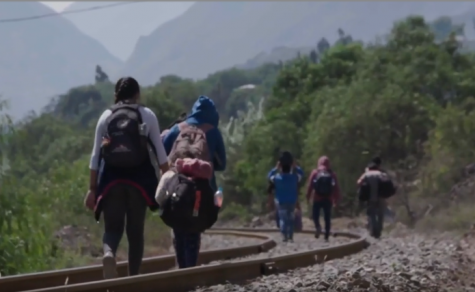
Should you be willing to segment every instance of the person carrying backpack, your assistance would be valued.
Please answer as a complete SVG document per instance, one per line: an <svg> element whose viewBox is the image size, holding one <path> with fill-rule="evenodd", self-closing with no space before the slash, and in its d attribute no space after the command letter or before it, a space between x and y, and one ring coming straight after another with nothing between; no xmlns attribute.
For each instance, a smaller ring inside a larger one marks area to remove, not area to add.
<svg viewBox="0 0 475 292"><path fill-rule="evenodd" d="M129 244L128 265L129 275L138 275L141 264L144 248L144 228L147 205L151 210L157 210L158 206L153 199L153 195L158 183L159 170L164 174L168 169L168 163L166 153L161 140L159 124L156 115L148 108L137 103L140 98L140 88L138 83L133 77L125 77L118 80L115 86L115 104L103 112L96 125L94 144L90 161L90 176L89 189L85 198L85 204L89 209L94 210L96 222L100 219L102 212L104 219L103 252L103 272L106 279L117 277L115 256L125 228Z"/></svg>
<svg viewBox="0 0 475 292"><path fill-rule="evenodd" d="M338 204L340 200L340 190L336 173L330 169L330 159L326 156L319 157L317 168L312 171L307 183L307 192L306 197L309 204L313 196L312 211L312 215L316 230L315 238L319 238L321 231L321 227L319 218L320 216L320 211L322 209L325 223L325 240L329 239L331 228L331 218L332 208Z"/></svg>
<svg viewBox="0 0 475 292"><path fill-rule="evenodd" d="M217 214L220 209L215 206L214 195L218 191L214 171L224 171L226 167L226 153L223 138L219 129L219 115L212 100L205 96L200 96L193 106L191 114L184 121L173 126L163 140L169 161L175 172L164 185L161 190L157 190L156 199L176 206L176 210L183 210L183 214L169 211L167 216L162 213L162 218L167 224L172 226L174 237L173 241L179 268L186 268L196 266L200 248L201 232L212 226L217 219ZM189 211L190 203L193 210ZM186 191L194 189L193 193ZM167 193L172 195L167 197Z"/></svg>
<svg viewBox="0 0 475 292"><path fill-rule="evenodd" d="M269 205L274 213L274 218L276 225L277 229L280 229L280 222L279 213L277 209L275 207L274 196L273 194L275 187L273 182L269 181L268 183L267 192L269 200ZM302 231L303 227L302 217L302 213L300 209L297 209L295 213L294 220L294 231Z"/></svg>
<svg viewBox="0 0 475 292"><path fill-rule="evenodd" d="M277 164L267 175L268 180L274 184L274 196L270 198L269 204L272 204L272 199L273 199L278 213L280 230L282 234L284 242L293 241L295 209L301 210L298 198L298 189L299 183L304 174L301 168L297 166L290 152L284 151L281 155Z"/></svg>
<svg viewBox="0 0 475 292"><path fill-rule="evenodd" d="M374 157L365 170L365 171L357 181L358 188L359 201L366 203L367 208L368 228L371 236L378 238L381 236L384 225L385 212L387 207L386 203L386 199L394 195L397 190L388 174L381 169L382 160L378 157Z"/></svg>

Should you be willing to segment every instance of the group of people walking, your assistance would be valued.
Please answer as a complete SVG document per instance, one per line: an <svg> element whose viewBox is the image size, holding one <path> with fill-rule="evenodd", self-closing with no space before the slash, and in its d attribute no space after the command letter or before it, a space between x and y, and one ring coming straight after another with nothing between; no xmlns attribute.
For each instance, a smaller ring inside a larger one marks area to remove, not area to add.
<svg viewBox="0 0 475 292"><path fill-rule="evenodd" d="M201 233L213 225L222 202L222 191L217 186L214 172L226 170L226 152L219 126L219 114L212 100L205 96L200 96L192 107L190 114L183 114L161 134L158 119L152 110L140 104L140 86L133 77L125 77L118 80L115 86L115 104L104 111L97 122L89 168L90 172L89 189L85 198L85 205L94 212L97 221L102 217L104 221L103 248L103 272L106 279L117 277L116 254L125 229L129 244L128 253L128 272L130 276L139 274L144 251L144 228L147 208L159 212L162 219L173 231L173 242L178 268L196 267L200 249ZM285 150L267 177L269 181L269 205L276 209L279 227L285 242L293 242L295 209L300 215L299 186L305 174L290 152ZM322 213L325 221L323 232L326 241L330 238L332 209L339 204L341 197L336 173L331 169L329 157L323 156L318 159L317 167L309 174L306 190L306 198L312 209L317 239L323 233L319 218ZM357 182L360 187L360 197L367 197L369 223L374 236L379 237L382 229L384 200L380 199L381 177L388 177L380 168L381 159L374 159Z"/></svg>
<svg viewBox="0 0 475 292"><path fill-rule="evenodd" d="M140 86L133 77L126 77L118 80L115 86L115 104L103 112L98 121L95 132L94 144L90 161L90 174L89 189L85 198L85 206L94 211L97 222L102 217L104 221L103 248L103 272L106 279L117 277L116 264L116 253L125 229L129 244L128 253L128 275L138 275L144 252L144 228L147 207L154 211L159 209L157 190L161 176L177 168L184 169L188 166L203 165L208 166L209 174L206 178L207 187L216 193L217 187L213 171L224 171L226 167L226 153L222 136L218 128L219 115L212 100L205 96L200 96L191 110L190 114L184 116L170 127L165 133L161 134L158 119L152 110L140 104ZM196 266L200 247L201 233L173 229L173 241L178 267L183 268ZM195 163L197 150L199 155L209 153L209 163L199 161ZM196 140L203 149L194 148L189 144ZM186 146L185 154L177 155ZM192 132L196 134L192 137L186 136ZM180 168L176 165L180 159ZM199 133L203 137L196 137Z"/></svg>
<svg viewBox="0 0 475 292"><path fill-rule="evenodd" d="M270 208L276 210L277 226L282 234L283 242L292 242L295 223L295 218L300 219L296 214L301 214L299 199L299 188L304 173L301 167L297 165L290 152L284 151L281 155L275 167L271 169L267 176L269 182L268 195ZM323 231L324 239L328 242L331 232L332 210L340 203L341 199L340 189L336 173L332 170L328 156L323 156L318 159L316 168L312 170L308 178L306 188L306 200L311 209L312 217L315 228L315 238L319 238ZM359 201L367 206L368 230L373 237L379 238L383 229L384 220L387 210L386 199L393 195L396 189L388 175L381 167L381 159L376 156L368 165L364 172L357 181ZM323 230L320 223L320 214L323 214L324 224Z"/></svg>

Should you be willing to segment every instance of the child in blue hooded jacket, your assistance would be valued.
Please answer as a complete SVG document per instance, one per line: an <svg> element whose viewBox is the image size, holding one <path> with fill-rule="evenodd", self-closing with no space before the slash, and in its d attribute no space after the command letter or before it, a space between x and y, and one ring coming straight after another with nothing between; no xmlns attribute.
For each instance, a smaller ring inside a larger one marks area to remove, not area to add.
<svg viewBox="0 0 475 292"><path fill-rule="evenodd" d="M211 124L213 128L206 132L206 136L209 152L213 157L213 171L224 171L226 167L226 153L223 138L218 128L219 122L219 115L213 101L209 98L205 96L200 96L193 106L191 114L186 118L185 122L191 125ZM174 230L174 245L177 261L179 268L186 268L196 266L200 248L201 233L195 234L185 233ZM168 156L180 132L178 124L175 124L170 130L163 139L163 143ZM218 191L214 174L210 182L213 191Z"/></svg>
<svg viewBox="0 0 475 292"><path fill-rule="evenodd" d="M279 219L279 227L283 237L284 242L293 242L295 208L300 209L298 194L299 183L304 175L303 171L293 160L289 152L285 151L282 156L288 156L288 159L280 159L275 167L267 175L268 180L274 184L274 196L270 195L270 196L274 201L277 211Z"/></svg>

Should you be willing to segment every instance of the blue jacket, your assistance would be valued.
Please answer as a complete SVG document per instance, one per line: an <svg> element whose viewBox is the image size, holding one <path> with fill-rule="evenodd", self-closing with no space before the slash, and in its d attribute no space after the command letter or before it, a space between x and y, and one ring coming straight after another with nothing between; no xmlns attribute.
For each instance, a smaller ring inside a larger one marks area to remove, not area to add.
<svg viewBox="0 0 475 292"><path fill-rule="evenodd" d="M206 133L207 141L210 153L214 156L213 161L213 167L215 171L224 171L226 168L226 153L223 138L219 129L218 130L219 120L219 115L212 100L205 96L200 96L193 106L191 114L187 117L186 122L191 125L210 124L215 127ZM163 140L164 146L168 156L179 133L178 124L172 127ZM213 175L211 182L211 186L216 192L217 188L215 176Z"/></svg>
<svg viewBox="0 0 475 292"><path fill-rule="evenodd" d="M274 168L268 173L267 178L274 183L275 189L274 187L275 199L279 204L293 204L297 203L298 199L298 185L304 174L302 169L300 167L296 167L291 173L286 173L286 174L279 172L277 168Z"/></svg>

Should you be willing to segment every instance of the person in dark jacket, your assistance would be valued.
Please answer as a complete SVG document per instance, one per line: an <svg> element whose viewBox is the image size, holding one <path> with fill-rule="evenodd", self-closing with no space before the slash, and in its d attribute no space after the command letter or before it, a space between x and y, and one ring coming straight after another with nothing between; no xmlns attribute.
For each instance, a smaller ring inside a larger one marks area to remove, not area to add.
<svg viewBox="0 0 475 292"><path fill-rule="evenodd" d="M85 199L85 205L95 212L95 217L98 222L102 212L104 221L103 249L104 253L103 260L103 272L106 279L117 277L115 256L125 228L129 245L128 265L129 275L138 275L141 264L144 248L144 228L147 205L152 211L158 208L154 198L155 190L158 184L159 170L165 173L168 169L168 163L166 153L160 137L160 130L157 118L149 108L140 105L138 110L146 127L146 133L150 142L148 146L151 151L147 162L131 171L126 171L115 168L105 163L101 156L101 149L107 134L108 118L113 112L109 109L105 110L99 119L96 126L94 143L90 163L90 175L89 190ZM119 105L123 103L137 104L140 97L140 88L138 82L133 77L126 77L118 80L115 87L115 104Z"/></svg>
<svg viewBox="0 0 475 292"><path fill-rule="evenodd" d="M383 229L384 223L384 219L387 206L386 204L386 200L380 197L378 193L378 184L380 178L388 175L385 171L381 169L381 165L382 161L380 157L374 157L365 170L365 171L357 181L357 185L361 185L365 179L368 183L370 188L370 198L366 206L367 219L368 221L367 226L369 230L371 236L378 238L380 237Z"/></svg>
<svg viewBox="0 0 475 292"><path fill-rule="evenodd" d="M200 96L193 106L191 114L186 118L185 122L191 125L197 125L208 124L214 127L205 133L209 149L209 153L213 154L213 171L224 171L226 168L226 153L223 138L219 128L219 114L216 109L213 101L209 98L205 96ZM177 261L179 268L186 268L196 266L200 249L201 233L185 233L174 230L174 245ZM178 125L174 125L163 139L166 152L169 155L174 143L180 132ZM216 193L217 189L215 174L214 174L210 182L212 188Z"/></svg>
<svg viewBox="0 0 475 292"><path fill-rule="evenodd" d="M316 230L315 237L318 239L321 233L320 216L320 210L322 210L325 224L325 240L329 239L331 228L331 215L333 207L339 203L341 197L340 190L338 182L336 173L331 170L329 157L323 156L319 158L316 169L314 169L309 177L307 184L307 200L312 206L312 215ZM329 171L333 179L334 184L333 193L328 197L324 197L315 192L314 188L312 183L319 173L321 171Z"/></svg>

